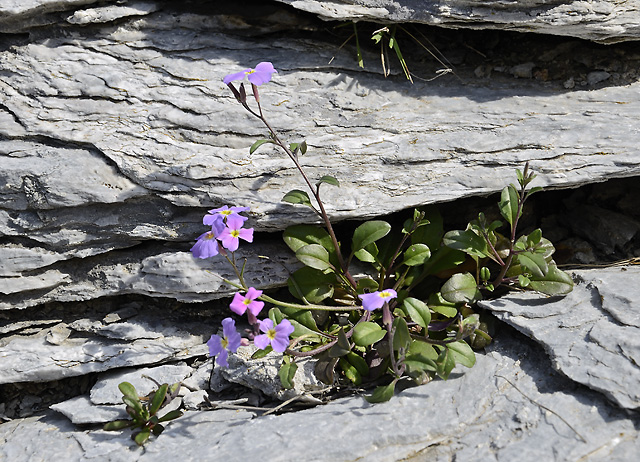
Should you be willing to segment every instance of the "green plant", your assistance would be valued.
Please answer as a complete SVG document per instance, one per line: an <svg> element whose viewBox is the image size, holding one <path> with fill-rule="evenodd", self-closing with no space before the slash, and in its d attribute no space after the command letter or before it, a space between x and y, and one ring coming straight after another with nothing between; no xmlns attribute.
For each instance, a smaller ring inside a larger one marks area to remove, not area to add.
<svg viewBox="0 0 640 462"><path fill-rule="evenodd" d="M244 264L240 267L235 256L239 238L252 242L254 230L242 228L247 218L239 215L246 207L226 207L210 210L203 222L212 225L212 230L202 235L192 249L194 256L204 259L221 253L234 268L238 281L226 281L247 294L237 293L230 307L237 315L247 313L249 322L254 326L254 342L261 356L272 350L285 354L279 376L284 388L292 387L299 358L313 356L317 359L316 376L332 384L337 375L357 386L380 384L367 399L374 403L390 399L399 380L410 380L421 385L437 377L447 379L457 363L471 368L475 363L475 354L467 341L476 343L492 341L473 306L485 295L500 286L530 288L550 295L567 294L574 283L553 262L554 247L538 230L518 237L517 227L526 200L541 188L527 189L535 177L526 163L523 171L517 171L518 186L511 184L502 191L498 209L509 226L506 238L497 231L503 226L500 221L488 222L482 213L463 230L444 233L442 218L434 207L418 209L396 230L385 220L371 220L358 225L351 236L341 241L335 231L321 197L322 187L340 187L336 177L325 175L313 182L307 175L299 159L308 151L307 142L285 143L267 121L262 111L258 86L269 81L275 70L270 63L260 63L257 67L227 76L225 81L239 103L266 126L270 136L253 143L250 153L267 144L273 144L283 150L296 167L310 193L296 188L284 195L283 202L309 207L320 219L322 226L303 224L288 227L283 235L285 243L304 266L291 274L288 283L290 293L299 303L277 300L248 285L244 279ZM210 353L220 365L226 366L226 354L235 352L240 342L232 320L226 318L224 337L214 335L209 342ZM243 82L238 89L231 83L248 75L257 109L249 106ZM353 276L351 268L355 259L369 266L365 275ZM256 319L266 303L273 304L264 320Z"/></svg>
<svg viewBox="0 0 640 462"><path fill-rule="evenodd" d="M140 446L144 445L153 433L157 438L163 431L164 427L160 422L166 422L182 416L182 412L178 410L171 410L161 417L157 417L157 413L173 399L177 394L180 388L181 384L177 383L170 386L166 383L159 386L156 391L141 399L138 394L134 386L128 382L121 382L118 387L123 395L122 399L126 406L126 411L131 417L131 419L123 420L115 420L104 425L103 430L114 431L129 428L133 428L132 439Z"/></svg>

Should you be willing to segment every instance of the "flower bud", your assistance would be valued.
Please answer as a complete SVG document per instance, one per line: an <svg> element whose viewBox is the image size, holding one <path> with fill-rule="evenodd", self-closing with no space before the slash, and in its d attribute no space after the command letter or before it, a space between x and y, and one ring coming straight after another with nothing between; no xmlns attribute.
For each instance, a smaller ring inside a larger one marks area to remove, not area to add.
<svg viewBox="0 0 640 462"><path fill-rule="evenodd" d="M256 85L252 83L253 94L256 101L258 104L260 101L260 99L257 85Z"/></svg>

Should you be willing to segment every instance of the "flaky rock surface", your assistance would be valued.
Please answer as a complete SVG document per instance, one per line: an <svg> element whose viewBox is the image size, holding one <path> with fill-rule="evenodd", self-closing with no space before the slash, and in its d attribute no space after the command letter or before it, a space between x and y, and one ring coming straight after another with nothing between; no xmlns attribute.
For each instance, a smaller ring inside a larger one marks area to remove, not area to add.
<svg viewBox="0 0 640 462"><path fill-rule="evenodd" d="M264 147L249 156L248 147L266 132L259 122L244 112L221 81L224 75L269 59L279 71L271 83L261 87L263 106L273 126L292 142L306 139L311 149L301 160L312 180L328 174L341 180L341 188L326 187L323 194L330 214L336 220L375 217L419 205L496 192L513 179L514 169L529 160L542 186L565 187L640 174L640 108L636 69L640 54L629 47L594 49L583 43L489 37L434 35L442 38L443 53L457 63L453 73L427 83L416 78L413 86L396 73L386 79L380 70L378 49L362 46L366 68L357 67L353 45L323 40L325 23L279 3L260 4L253 19L229 8L223 12L190 2L57 2L36 1L3 4L2 24L21 24L23 35L5 36L0 54L0 234L0 308L24 308L50 301L89 299L129 292L196 302L228 295L232 289L212 281L226 275L215 268L203 276L200 262L191 261L187 250L204 230L200 219L207 209L229 203L252 207L250 225L261 231L278 231L291 224L316 220L310 209L280 203L287 190L305 187L284 155ZM269 286L281 285L287 277L275 260L272 266L248 265L249 278ZM431 79L442 65L419 54L410 54L410 37L402 42L414 75ZM285 248L270 237L258 237L251 253L291 259Z"/></svg>

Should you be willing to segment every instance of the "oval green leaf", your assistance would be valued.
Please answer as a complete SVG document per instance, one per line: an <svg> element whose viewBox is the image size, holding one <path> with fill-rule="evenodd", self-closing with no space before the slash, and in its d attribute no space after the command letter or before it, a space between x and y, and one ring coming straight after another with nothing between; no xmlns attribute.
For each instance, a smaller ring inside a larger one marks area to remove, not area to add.
<svg viewBox="0 0 640 462"><path fill-rule="evenodd" d="M407 315L411 318L411 320L419 325L424 328L428 328L427 327L431 321L431 316L429 308L424 302L415 298L409 297L403 301L403 309Z"/></svg>
<svg viewBox="0 0 640 462"><path fill-rule="evenodd" d="M333 266L330 262L329 252L322 246L318 244L309 244L299 248L296 252L296 258L308 267L314 268L322 271L326 270L333 269Z"/></svg>
<svg viewBox="0 0 640 462"><path fill-rule="evenodd" d="M451 303L473 303L480 299L481 295L479 291L474 277L469 273L458 273L453 275L450 279L445 282L441 289L441 294L443 299Z"/></svg>
<svg viewBox="0 0 640 462"><path fill-rule="evenodd" d="M430 250L428 246L424 244L414 244L409 247L404 253L404 257L403 262L406 266L417 266L423 264L430 258L431 254Z"/></svg>
<svg viewBox="0 0 640 462"><path fill-rule="evenodd" d="M354 233L352 241L352 254L372 243L387 235L391 231L391 226L386 222L378 220L366 222L357 227Z"/></svg>
<svg viewBox="0 0 640 462"><path fill-rule="evenodd" d="M310 199L307 193L303 191L299 190L292 190L287 193L282 199L282 201L294 204L299 204L307 206L312 207Z"/></svg>
<svg viewBox="0 0 640 462"><path fill-rule="evenodd" d="M359 346L368 346L376 343L384 337L386 333L378 324L371 322L363 322L355 326L352 338L355 344Z"/></svg>

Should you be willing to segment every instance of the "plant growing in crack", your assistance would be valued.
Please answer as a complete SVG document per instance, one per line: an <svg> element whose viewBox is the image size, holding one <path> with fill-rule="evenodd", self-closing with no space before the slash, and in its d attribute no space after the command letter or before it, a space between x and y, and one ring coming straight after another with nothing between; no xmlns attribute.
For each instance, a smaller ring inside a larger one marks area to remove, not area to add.
<svg viewBox="0 0 640 462"><path fill-rule="evenodd" d="M172 401L177 395L181 387L181 383L159 385L158 389L145 397L140 397L132 384L128 382L121 382L118 387L123 395L122 399L126 406L126 411L132 419L122 420L115 420L104 425L103 429L109 431L115 431L129 428L133 429L132 438L138 446L143 446L149 439L151 435L159 436L164 430L163 422L167 422L182 416L182 412L178 410L171 410L158 418L159 411Z"/></svg>
<svg viewBox="0 0 640 462"><path fill-rule="evenodd" d="M538 229L526 235L516 234L525 201L541 188L528 188L535 177L526 163L523 171L517 171L518 185L511 184L502 191L499 209L508 226L506 237L497 231L504 226L501 221L488 222L482 213L464 229L444 233L441 216L434 207L417 208L398 230L382 219L367 221L358 226L350 237L341 241L335 231L321 196L322 187L340 187L338 179L328 174L312 181L300 162L309 149L306 142L285 143L269 123L263 111L258 87L270 81L276 71L271 63L261 62L255 68L228 75L224 80L240 105L267 128L268 138L257 140L249 149L250 154L265 144L272 144L284 151L301 176L307 190L293 189L282 198L284 202L311 208L323 225L302 224L291 226L284 231L284 241L304 266L292 273L288 281L289 292L300 302L278 300L247 284L244 278L246 259L241 266L236 257L240 239L252 243L253 228L244 228L246 207L224 207L210 210L202 222L212 228L200 236L191 250L197 259L223 255L234 269L238 281L225 281L239 290L229 308L237 314L247 314L249 323L254 326L254 345L260 349L255 357L273 351L284 354L279 375L284 388L292 388L298 359L312 356L317 359L315 372L319 379L331 384L337 379L360 385L379 385L365 398L371 402L386 401L392 397L398 382L410 380L421 385L439 377L446 380L457 363L471 368L476 360L471 344L480 346L492 340L473 308L476 302L499 286L530 288L549 295L567 294L574 286L569 276L558 269L553 260L554 247ZM213 335L208 344L219 365L226 366L228 354L236 351L241 342L231 317L223 322L223 336ZM351 269L354 259L367 264L371 270L365 275L354 276ZM247 77L255 106L250 105L244 81L237 88L234 83ZM272 305L265 319L257 319L266 303ZM473 270L462 269L468 259L473 263Z"/></svg>

